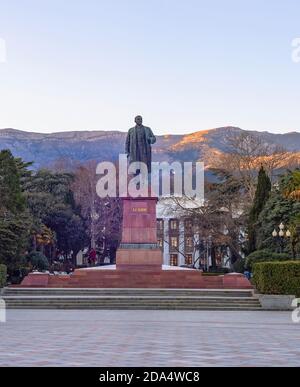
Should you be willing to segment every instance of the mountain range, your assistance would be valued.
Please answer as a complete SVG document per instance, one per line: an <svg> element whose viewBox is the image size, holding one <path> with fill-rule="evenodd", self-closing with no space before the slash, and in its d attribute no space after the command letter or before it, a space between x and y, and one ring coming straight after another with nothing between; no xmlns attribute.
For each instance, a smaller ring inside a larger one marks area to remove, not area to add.
<svg viewBox="0 0 300 387"><path fill-rule="evenodd" d="M55 164L63 161L71 166L90 161L115 161L120 153L124 153L124 146L126 133L118 131L85 131L61 132L49 134L29 132L13 129L0 129L0 149L10 149L15 157L20 157L26 161L33 161L35 169L54 166ZM153 148L153 161L170 161L174 160L193 161L205 159L205 154L217 155L221 152L228 152L228 138L233 135L248 132L236 127L223 127L214 129L199 131L184 135L169 135L157 136L157 142ZM260 138L264 142L271 145L279 145L300 157L300 132L294 132L283 134L277 134L266 132L250 131L252 135Z"/></svg>

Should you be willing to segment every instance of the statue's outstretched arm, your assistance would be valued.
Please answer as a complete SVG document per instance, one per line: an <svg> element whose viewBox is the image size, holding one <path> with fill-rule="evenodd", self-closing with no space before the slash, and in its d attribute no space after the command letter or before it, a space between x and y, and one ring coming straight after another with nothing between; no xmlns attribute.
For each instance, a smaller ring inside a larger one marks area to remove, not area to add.
<svg viewBox="0 0 300 387"><path fill-rule="evenodd" d="M149 127L148 129L148 143L151 144L151 145L156 143L156 138L151 129Z"/></svg>

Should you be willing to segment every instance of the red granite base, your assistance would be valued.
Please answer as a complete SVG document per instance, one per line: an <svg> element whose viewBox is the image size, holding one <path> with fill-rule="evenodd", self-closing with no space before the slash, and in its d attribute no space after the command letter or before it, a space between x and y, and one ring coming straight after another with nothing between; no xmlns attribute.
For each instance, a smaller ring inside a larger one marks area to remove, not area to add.
<svg viewBox="0 0 300 387"><path fill-rule="evenodd" d="M132 244L157 243L156 205L158 200L156 197L142 198L123 198L123 213L122 236L122 244Z"/></svg>
<svg viewBox="0 0 300 387"><path fill-rule="evenodd" d="M23 281L20 287L70 288L155 288L200 289L253 289L250 283L243 275L203 276L199 270L176 269L162 270L163 259L162 252L157 245L156 214L157 197L150 198L123 198L123 218L122 241L116 257L116 267L108 268L101 268L76 270L72 276L56 276L45 274L29 274Z"/></svg>
<svg viewBox="0 0 300 387"><path fill-rule="evenodd" d="M104 269L102 270L83 269L76 270L74 274L70 276L52 276L45 274L29 274L22 282L21 287L61 288L138 288L193 289L252 289L252 285L243 275L239 274L220 276L203 276L201 272L196 270L163 270L159 271L155 270L116 270Z"/></svg>
<svg viewBox="0 0 300 387"><path fill-rule="evenodd" d="M117 270L126 270L143 271L147 270L156 271L162 271L163 258L162 251L158 248L154 249L118 249L116 259L117 266Z"/></svg>

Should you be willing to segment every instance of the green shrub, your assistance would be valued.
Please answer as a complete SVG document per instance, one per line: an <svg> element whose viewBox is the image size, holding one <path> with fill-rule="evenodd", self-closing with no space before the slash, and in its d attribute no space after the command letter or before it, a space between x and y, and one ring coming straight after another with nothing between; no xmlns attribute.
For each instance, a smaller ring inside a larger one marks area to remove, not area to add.
<svg viewBox="0 0 300 387"><path fill-rule="evenodd" d="M7 275L7 267L5 265L1 264L0 265L0 288L4 287L6 285Z"/></svg>
<svg viewBox="0 0 300 387"><path fill-rule="evenodd" d="M31 271L31 267L25 267L21 266L20 268L12 271L9 276L9 283L10 283L14 285L20 284L26 275L27 276Z"/></svg>
<svg viewBox="0 0 300 387"><path fill-rule="evenodd" d="M263 294L294 295L300 298L300 261L287 261L285 262L266 262L258 263L254 264L254 271L253 282L259 292Z"/></svg>
<svg viewBox="0 0 300 387"><path fill-rule="evenodd" d="M27 257L27 262L32 265L33 269L36 270L43 271L48 269L49 267L49 263L47 258L45 255L38 251L34 251L36 252L31 252Z"/></svg>
<svg viewBox="0 0 300 387"><path fill-rule="evenodd" d="M245 271L245 259L240 259L236 261L233 265L233 271L237 273L244 273Z"/></svg>
<svg viewBox="0 0 300 387"><path fill-rule="evenodd" d="M254 264L260 262L281 261L287 261L291 259L289 255L285 253L276 253L271 251L267 249L263 250L258 250L254 252L247 257L245 261L245 266L248 270L252 271L253 267Z"/></svg>

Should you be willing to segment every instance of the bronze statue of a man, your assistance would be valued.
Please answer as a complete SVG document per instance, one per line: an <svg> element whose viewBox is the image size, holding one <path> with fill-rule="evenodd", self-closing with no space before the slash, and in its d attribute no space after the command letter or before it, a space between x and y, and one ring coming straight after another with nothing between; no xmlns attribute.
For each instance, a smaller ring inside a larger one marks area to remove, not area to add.
<svg viewBox="0 0 300 387"><path fill-rule="evenodd" d="M156 138L150 128L143 125L143 120L141 116L137 116L135 119L136 126L130 129L127 136L125 150L129 160L129 163L136 162L142 162L146 164L148 169L148 173L152 172L151 171L151 163L152 159L151 152L151 145L156 142Z"/></svg>

